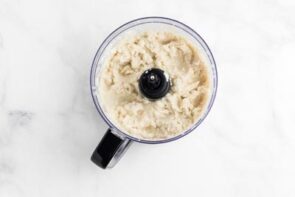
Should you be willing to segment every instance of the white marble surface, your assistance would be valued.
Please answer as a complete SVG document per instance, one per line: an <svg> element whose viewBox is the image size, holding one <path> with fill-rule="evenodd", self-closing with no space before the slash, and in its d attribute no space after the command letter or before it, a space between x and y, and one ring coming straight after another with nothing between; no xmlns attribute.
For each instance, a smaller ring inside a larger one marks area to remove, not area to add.
<svg viewBox="0 0 295 197"><path fill-rule="evenodd" d="M88 197L140 196L146 197L181 196L257 197L295 197L295 191L295 60L295 1L255 0L207 1L180 1L176 0L144 1L135 0L121 1L94 0L90 1L74 0L70 1L62 0L33 1L27 0L0 0L0 197L45 197L84 196ZM161 145L149 145L134 143L119 163L112 170L102 170L89 161L90 156L107 127L96 112L89 91L89 73L91 62L100 43L114 28L132 19L152 15L158 15L174 18L188 24L202 35L211 48L217 62L220 82L217 99L210 114L202 125L194 132L178 141Z"/></svg>

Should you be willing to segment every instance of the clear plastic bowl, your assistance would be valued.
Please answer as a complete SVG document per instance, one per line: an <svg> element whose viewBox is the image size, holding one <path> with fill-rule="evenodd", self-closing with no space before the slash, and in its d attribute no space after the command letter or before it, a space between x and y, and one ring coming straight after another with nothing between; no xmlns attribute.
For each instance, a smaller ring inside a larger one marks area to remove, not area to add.
<svg viewBox="0 0 295 197"><path fill-rule="evenodd" d="M217 89L217 85L218 81L216 64L212 54L208 46L202 37L190 27L178 21L172 19L161 17L147 17L143 18L136 19L122 25L112 32L103 42L99 48L96 54L92 64L90 80L91 90L92 97L98 112L104 120L109 126L111 132L123 140L141 142L139 143L156 144L163 143L172 141L180 138L186 135L191 132L199 126L203 121L205 119L211 108L215 99ZM152 140L146 139L142 139L132 136L125 132L121 130L109 119L107 114L103 112L103 108L99 100L99 92L97 88L98 80L102 66L106 57L112 49L115 44L119 42L122 36L124 37L141 31L150 30L161 30L161 29L174 32L180 34L186 38L191 42L197 45L203 59L208 67L211 83L210 93L206 108L202 114L196 122L188 129L176 136L166 139ZM125 146L130 143L125 142ZM121 153L115 153L121 156ZM126 148L122 148L121 152Z"/></svg>

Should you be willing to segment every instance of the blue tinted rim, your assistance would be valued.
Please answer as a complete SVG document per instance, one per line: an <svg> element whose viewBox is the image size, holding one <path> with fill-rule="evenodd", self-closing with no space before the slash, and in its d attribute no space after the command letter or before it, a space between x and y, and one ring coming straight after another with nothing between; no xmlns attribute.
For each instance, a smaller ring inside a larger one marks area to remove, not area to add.
<svg viewBox="0 0 295 197"><path fill-rule="evenodd" d="M165 17L154 16L150 17L144 17L132 20L120 26L108 35L104 40L98 49L93 60L90 73L90 89L92 98L96 108L100 115L112 130L122 137L127 138L134 141L142 143L151 144L157 144L169 142L179 139L185 136L190 133L194 130L202 123L209 113L212 107L216 97L218 82L218 76L216 64L215 60L211 51L209 47L203 38L194 30L190 27L185 24L174 19L169 18ZM99 61L104 51L111 42L115 38L125 31L136 26L141 25L147 23L155 23L166 24L171 25L182 30L187 33L195 39L201 46L208 57L211 65L213 82L212 87L213 88L210 100L206 110L202 115L200 119L190 128L178 135L167 139L152 140L142 139L137 138L130 135L122 131L113 124L107 117L104 113L99 103L98 99L94 90L96 90L95 78Z"/></svg>

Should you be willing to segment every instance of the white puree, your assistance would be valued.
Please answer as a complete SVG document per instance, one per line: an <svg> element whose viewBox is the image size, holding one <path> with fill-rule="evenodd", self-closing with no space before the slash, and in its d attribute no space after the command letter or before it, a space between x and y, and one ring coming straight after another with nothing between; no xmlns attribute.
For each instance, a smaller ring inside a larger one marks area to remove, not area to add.
<svg viewBox="0 0 295 197"><path fill-rule="evenodd" d="M114 48L103 65L99 80L99 86L100 102L104 111L109 119L121 130L126 133L137 138L150 140L165 139L178 135L193 125L199 118L207 104L210 85L207 68L198 51L197 47L181 36L174 33L161 31L157 32L149 32L139 33L134 36L124 39L118 44ZM142 73L146 70L154 67L159 68L168 73L172 81L172 85L171 89L167 95L161 99L155 101L151 101L141 95L139 91L138 80Z"/></svg>

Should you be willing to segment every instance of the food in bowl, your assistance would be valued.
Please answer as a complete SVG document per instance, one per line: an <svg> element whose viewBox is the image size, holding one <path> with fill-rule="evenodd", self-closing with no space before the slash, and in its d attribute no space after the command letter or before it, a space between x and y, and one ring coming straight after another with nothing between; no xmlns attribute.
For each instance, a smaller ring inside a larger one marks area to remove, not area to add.
<svg viewBox="0 0 295 197"><path fill-rule="evenodd" d="M179 135L196 123L204 111L207 105L211 85L209 77L208 68L197 45L179 33L162 30L157 31L149 31L139 32L131 36L126 36L113 46L111 51L106 57L104 61L99 75L97 75L97 83L100 101L103 110L108 118L122 131L137 138L152 140L167 139ZM164 97L153 100L144 96L140 90L138 81L144 72L154 68L160 69L169 75L169 82L171 86L168 93Z"/></svg>

